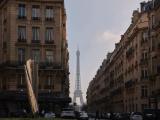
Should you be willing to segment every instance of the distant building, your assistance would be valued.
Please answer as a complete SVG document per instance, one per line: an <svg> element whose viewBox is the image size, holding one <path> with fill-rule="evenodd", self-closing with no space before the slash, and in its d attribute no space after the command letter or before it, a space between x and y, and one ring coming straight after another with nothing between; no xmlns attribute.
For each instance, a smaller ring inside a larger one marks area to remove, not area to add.
<svg viewBox="0 0 160 120"><path fill-rule="evenodd" d="M132 22L126 32L122 35L119 43L117 43L115 48L113 52L107 55L107 58L103 62L92 81L91 81L87 91L87 101L88 107L90 111L94 111L98 110L102 112L124 112L141 111L145 108L160 108L160 82L159 84L160 78L160 53L159 49L160 43L159 38L160 36L159 31L160 25L159 27L160 15L160 4L159 0L155 0L147 2L141 2L141 11L137 11L137 10L133 12Z"/></svg>
<svg viewBox="0 0 160 120"><path fill-rule="evenodd" d="M61 108L66 106L71 100L69 97L69 70L68 61L69 57L68 48L66 37L66 14L64 6L64 0L34 0L30 1L26 0L1 0L0 5L0 74L0 113L11 113L19 110L26 109L29 111L28 101L26 92L26 88L24 70L24 65L26 61L31 58L36 61L39 65L39 92L38 101L40 110L50 110L56 112L60 112Z"/></svg>

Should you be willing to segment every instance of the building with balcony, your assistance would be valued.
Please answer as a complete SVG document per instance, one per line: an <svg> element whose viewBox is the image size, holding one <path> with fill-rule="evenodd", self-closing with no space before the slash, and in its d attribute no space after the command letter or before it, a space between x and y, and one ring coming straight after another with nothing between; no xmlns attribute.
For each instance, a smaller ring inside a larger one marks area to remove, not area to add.
<svg viewBox="0 0 160 120"><path fill-rule="evenodd" d="M69 60L68 46L66 38L66 14L64 6L64 0L34 0L30 1L26 0L1 0L0 5L0 73L0 111L3 113L10 113L14 112L18 110L25 109L29 112L28 102L26 92L26 88L24 70L24 65L27 59L32 59L38 63L39 67L39 82L38 97L39 109L48 111L49 110L56 112L60 112L62 107L65 107L71 100L69 97L69 73L68 58Z"/></svg>
<svg viewBox="0 0 160 120"><path fill-rule="evenodd" d="M94 78L91 82L88 88L87 93L87 101L89 110L105 110L106 113L111 111L116 112L122 112L143 111L144 108L160 108L159 93L160 86L159 85L159 74L160 76L159 69L159 61L160 63L159 54L159 32L160 10L160 4L158 0L152 0L154 1L142 2L140 11L136 10L133 13L132 21L125 33L121 36L121 40L117 43L116 42L115 48L112 53L108 54L107 58L103 62L97 73ZM102 98L101 103L103 108L95 107L100 102L99 98ZM95 93L100 97L95 97L90 93ZM99 85L98 89L93 87ZM105 82L102 82L102 77ZM92 105L95 105L93 109ZM103 91L102 93L99 91Z"/></svg>
<svg viewBox="0 0 160 120"><path fill-rule="evenodd" d="M159 32L160 28L160 1L158 0L154 0L153 9L149 14L150 24L150 42L151 40L150 49L150 68L149 72L150 86L149 104L151 107L152 108L160 108L160 68L159 70L160 62L160 46L160 36Z"/></svg>

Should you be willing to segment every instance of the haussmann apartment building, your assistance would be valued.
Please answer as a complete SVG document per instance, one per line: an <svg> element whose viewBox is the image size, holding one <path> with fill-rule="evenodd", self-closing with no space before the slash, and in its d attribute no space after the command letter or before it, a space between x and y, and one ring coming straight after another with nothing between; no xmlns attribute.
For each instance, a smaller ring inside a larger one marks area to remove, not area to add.
<svg viewBox="0 0 160 120"><path fill-rule="evenodd" d="M155 0L147 2L141 2L141 9L133 11L132 21L125 33L121 36L121 40L115 44L115 48L112 52L107 55L92 81L90 83L87 92L87 98L88 110L93 112L97 111L104 112L132 112L137 111L141 112L145 108L160 108L160 0Z"/></svg>
<svg viewBox="0 0 160 120"><path fill-rule="evenodd" d="M69 97L69 70L68 61L69 57L68 48L66 37L66 14L64 6L64 0L1 0L0 3L0 114L4 115L11 114L17 111L23 110L30 111L30 108L27 96L26 90L26 86L24 70L24 65L27 59L31 59L37 62L39 66L39 73L38 97L37 99L39 107L39 111L52 111L58 113L60 112L62 108L66 106L71 100Z"/></svg>

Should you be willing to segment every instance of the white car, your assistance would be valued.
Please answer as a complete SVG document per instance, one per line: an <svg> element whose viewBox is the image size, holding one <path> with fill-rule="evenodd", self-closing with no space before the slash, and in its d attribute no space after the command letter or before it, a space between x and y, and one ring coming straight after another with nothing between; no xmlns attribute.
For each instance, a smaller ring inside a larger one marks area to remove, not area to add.
<svg viewBox="0 0 160 120"><path fill-rule="evenodd" d="M88 114L85 112L81 112L80 115L80 119L83 120L88 120Z"/></svg>
<svg viewBox="0 0 160 120"><path fill-rule="evenodd" d="M75 118L76 117L74 111L71 109L64 109L61 114L61 118Z"/></svg>
<svg viewBox="0 0 160 120"><path fill-rule="evenodd" d="M130 120L143 120L143 117L141 113L137 112L133 113L132 113L130 118L132 119Z"/></svg>
<svg viewBox="0 0 160 120"><path fill-rule="evenodd" d="M45 113L44 117L47 118L55 118L55 116L56 118L55 113L51 112L47 113Z"/></svg>

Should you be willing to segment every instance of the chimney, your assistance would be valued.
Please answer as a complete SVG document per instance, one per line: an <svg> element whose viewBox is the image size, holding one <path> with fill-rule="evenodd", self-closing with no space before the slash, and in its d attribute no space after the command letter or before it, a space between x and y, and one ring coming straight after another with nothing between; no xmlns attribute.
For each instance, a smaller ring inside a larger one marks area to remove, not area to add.
<svg viewBox="0 0 160 120"><path fill-rule="evenodd" d="M144 1L140 3L141 12L145 11L145 8L146 2Z"/></svg>

